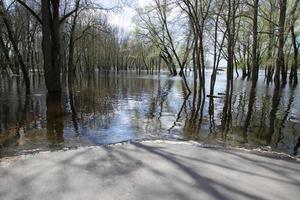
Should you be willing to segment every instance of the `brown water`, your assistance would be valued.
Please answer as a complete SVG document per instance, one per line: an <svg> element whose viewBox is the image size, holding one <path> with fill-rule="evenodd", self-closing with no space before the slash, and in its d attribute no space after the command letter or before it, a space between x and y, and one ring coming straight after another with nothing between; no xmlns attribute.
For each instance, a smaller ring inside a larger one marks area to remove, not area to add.
<svg viewBox="0 0 300 200"><path fill-rule="evenodd" d="M210 118L208 111L209 98L205 99L202 119L191 120L191 111L193 107L193 93L187 98L181 77L170 77L166 75L138 75L134 73L128 73L101 75L96 73L92 76L86 76L78 77L73 89L66 89L60 97L47 97L42 78L36 76L32 78L33 85L32 94L26 98L23 82L17 77L9 78L1 76L0 85L0 157L31 152L93 145L109 144L123 141L141 139L174 139L195 140L204 143L247 148L259 148L292 154L297 153L297 147L300 142L300 87L292 88L288 85L275 93L272 85L267 86L263 80L263 74L261 74L256 90L251 92L251 81L236 79L234 85L232 116L230 131L225 132L220 129L224 98L222 94L214 100L214 118ZM224 72L218 75L215 91L216 94L225 92L226 82L226 76ZM192 77L188 75L188 80L191 86ZM209 90L209 78L208 78L206 94ZM245 129L246 120L250 125ZM252 116L247 113L252 110ZM211 74L207 73L207 78Z"/></svg>

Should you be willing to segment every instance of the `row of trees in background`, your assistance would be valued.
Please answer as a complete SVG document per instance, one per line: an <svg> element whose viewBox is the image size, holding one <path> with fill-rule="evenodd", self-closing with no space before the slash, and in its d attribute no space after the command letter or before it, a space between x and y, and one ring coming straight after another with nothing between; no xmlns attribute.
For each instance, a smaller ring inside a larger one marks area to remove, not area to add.
<svg viewBox="0 0 300 200"><path fill-rule="evenodd" d="M229 73L235 70L238 77L239 75L237 68L242 68L242 78L250 77L257 81L259 68L265 69L268 82L274 79L275 83L281 83L285 84L287 81L287 72L290 71L290 82L298 83L296 75L299 63L299 23L299 0L237 0L227 1L205 0L153 0L152 4L139 12L139 25L140 33L145 41L151 41L160 51L160 55L168 64L171 74L177 75L176 68L179 66L181 73L187 64L200 71L199 75L199 79L203 79L201 75L206 68L213 68L214 72L219 66L220 60L226 60Z"/></svg>
<svg viewBox="0 0 300 200"><path fill-rule="evenodd" d="M61 78L68 78L70 82L78 72L92 72L96 70L106 71L115 70L135 70L139 71L143 70L152 71L160 68L161 63L157 55L157 50L152 46L146 46L139 40L131 40L129 36L120 29L109 24L107 21L106 13L119 9L118 7L105 8L97 3L97 1L82 0L62 1L52 0L40 1L19 0L15 1L0 1L0 72L10 74L22 74L24 78L27 93L31 92L29 78L31 72L45 75L46 86L49 92L61 92Z"/></svg>
<svg viewBox="0 0 300 200"><path fill-rule="evenodd" d="M180 68L180 75L185 79L183 69L189 67L193 68L194 75L193 88L193 104L195 112L191 113L191 119L198 119L198 115L202 113L206 97L205 84L206 69L211 68L210 90L208 95L209 99L209 114L213 117L214 109L214 90L217 72L221 66L226 68L227 79L221 126L223 130L229 130L232 116L232 100L234 73L238 78L241 70L241 79L251 79L252 83L247 119L248 123L245 124L245 131L248 128L255 96L255 91L260 69L265 69L265 79L267 83L274 82L276 90L273 94L278 94L278 90L289 81L293 86L298 83L297 72L299 68L300 26L300 0L294 0L189 0L153 0L153 3L144 9L139 11L139 31L143 40L153 43L160 49L160 56L166 62L171 74L177 75L176 66ZM190 86L185 81L188 91Z"/></svg>
<svg viewBox="0 0 300 200"><path fill-rule="evenodd" d="M22 72L25 80L27 91L30 89L28 76L30 72L44 73L48 91L52 92L61 91L61 72L71 79L79 72L91 72L97 69L102 71L119 70L143 70L152 71L164 67L169 70L172 75L176 75L179 67L179 75L183 77L187 88L190 92L189 87L185 78L185 70L189 68L194 71L194 91L198 90L199 98L203 98L205 94L205 74L207 68L212 68L209 96L214 96L214 87L216 80L216 75L222 63L227 69L227 92L231 94L234 74L240 76L238 68L242 69L241 78L251 78L255 86L257 81L259 69L265 69L265 76L268 83L274 80L277 88L288 81L297 85L297 72L299 64L299 6L299 0L192 0L154 0L149 6L138 10L137 29L130 35L107 23L106 12L117 8L105 8L95 2L87 0L58 1L50 0L43 1L17 0L15 1L1 1L0 8L0 46L0 68L2 72L17 74ZM226 100L230 106L230 98Z"/></svg>

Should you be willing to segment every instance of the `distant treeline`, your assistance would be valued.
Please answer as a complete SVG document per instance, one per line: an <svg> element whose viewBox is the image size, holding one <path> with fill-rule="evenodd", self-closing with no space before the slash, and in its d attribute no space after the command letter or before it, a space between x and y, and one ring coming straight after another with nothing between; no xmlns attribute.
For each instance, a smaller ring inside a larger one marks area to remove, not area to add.
<svg viewBox="0 0 300 200"><path fill-rule="evenodd" d="M258 69L265 69L265 76L268 83L274 81L277 87L288 82L297 84L297 71L299 67L299 23L300 7L299 0L165 0L153 0L146 8L137 8L136 29L130 34L124 32L120 29L109 24L106 16L106 12L119 12L120 7L105 8L98 1L84 0L55 1L51 0L40 1L28 0L8 0L0 2L0 73L18 74L22 71L28 92L30 91L29 72L45 74L46 85L49 92L61 92L61 72L71 83L77 73L92 72L97 69L101 71L122 70L146 70L150 72L164 68L168 69L171 75L181 75L187 88L191 92L185 78L185 70L193 67L194 75L194 85L199 85L204 89L205 81L205 70L212 67L210 96L213 95L217 72L221 62L226 62L228 90L231 90L232 81L235 73L240 76L238 68L242 69L241 78L252 78L254 85L258 78Z"/></svg>

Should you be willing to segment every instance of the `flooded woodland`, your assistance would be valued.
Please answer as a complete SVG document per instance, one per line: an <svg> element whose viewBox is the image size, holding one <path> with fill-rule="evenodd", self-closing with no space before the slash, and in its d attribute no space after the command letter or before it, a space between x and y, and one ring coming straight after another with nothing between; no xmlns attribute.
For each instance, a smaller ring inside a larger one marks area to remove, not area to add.
<svg viewBox="0 0 300 200"><path fill-rule="evenodd" d="M0 0L0 199L11 200L60 200L81 199L132 200L136 199L191 200L205 199L218 200L241 199L299 200L300 191L300 0Z"/></svg>
<svg viewBox="0 0 300 200"><path fill-rule="evenodd" d="M300 105L299 66L300 32L299 28L300 4L298 0L252 0L193 0L105 1L101 2L89 0L44 1L1 0L0 5L0 157L50 150L56 150L86 146L114 144L119 142L141 140L188 140L224 147L237 147L279 152L298 157L300 142Z"/></svg>

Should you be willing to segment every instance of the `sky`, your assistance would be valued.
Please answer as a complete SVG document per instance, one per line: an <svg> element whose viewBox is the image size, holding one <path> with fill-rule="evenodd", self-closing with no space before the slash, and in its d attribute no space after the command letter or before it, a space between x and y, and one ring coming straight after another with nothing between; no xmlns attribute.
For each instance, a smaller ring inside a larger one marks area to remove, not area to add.
<svg viewBox="0 0 300 200"><path fill-rule="evenodd" d="M96 0L92 2L96 2L100 4L105 8L111 8L120 5L121 8L114 11L110 11L107 16L108 16L108 22L113 25L117 26L123 29L124 31L129 32L133 31L135 26L133 20L133 19L137 14L136 9L139 8L143 8L152 3L153 3L153 0ZM7 6L8 5L9 5L12 0L5 0Z"/></svg>
<svg viewBox="0 0 300 200"><path fill-rule="evenodd" d="M104 6L108 7L112 7L116 5L121 4L122 8L112 12L108 13L108 22L113 25L115 25L122 28L124 31L128 32L133 31L135 26L134 23L134 18L137 14L136 9L139 8L143 8L150 4L152 0L123 0L122 2L119 0L106 0L104 1L103 2Z"/></svg>

